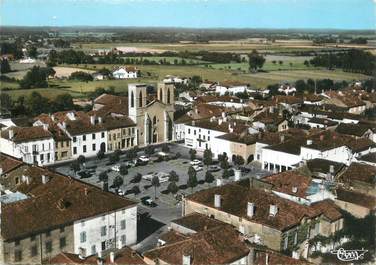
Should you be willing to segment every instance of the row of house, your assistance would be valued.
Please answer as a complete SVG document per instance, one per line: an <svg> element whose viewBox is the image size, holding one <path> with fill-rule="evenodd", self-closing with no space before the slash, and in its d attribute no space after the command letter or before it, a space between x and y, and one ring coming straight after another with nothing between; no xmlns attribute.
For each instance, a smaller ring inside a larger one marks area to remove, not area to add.
<svg viewBox="0 0 376 265"><path fill-rule="evenodd" d="M158 87L156 96L148 96L146 89L146 84L129 84L129 97L116 96L104 94L98 97L94 102L93 110L87 113L80 111L66 111L49 114L42 114L34 118L32 126L23 127L8 123L2 128L0 142L2 152L21 159L30 164L47 165L76 158L82 155L86 157L94 156L100 151L105 153L120 150L125 150L139 146L144 146L150 144L157 144L174 140L174 127L173 123L174 103L174 84L161 83Z"/></svg>
<svg viewBox="0 0 376 265"><path fill-rule="evenodd" d="M126 246L133 245L137 240L137 202L112 194L92 185L80 181L69 176L62 175L46 168L27 164L18 159L1 153L0 158L1 173L0 216L1 225L0 236L0 264L36 264L47 263L52 258L62 252L74 253L83 257L104 252L110 249L121 249Z"/></svg>

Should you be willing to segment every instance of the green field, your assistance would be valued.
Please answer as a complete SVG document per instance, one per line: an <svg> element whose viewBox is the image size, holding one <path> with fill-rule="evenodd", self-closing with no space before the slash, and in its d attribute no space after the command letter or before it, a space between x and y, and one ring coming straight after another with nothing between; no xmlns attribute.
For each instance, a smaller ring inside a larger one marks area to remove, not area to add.
<svg viewBox="0 0 376 265"><path fill-rule="evenodd" d="M216 81L235 80L249 83L252 87L264 88L268 85L283 82L292 82L299 79L323 79L327 78L340 81L345 80L349 81L366 79L370 77L361 74L349 73L338 70L333 71L321 69L310 69L304 66L302 71L298 69L252 73L245 73L230 69L212 69L199 66L185 66L163 65L147 65L143 66L138 66L142 73L143 77L137 79L121 80L108 80L87 82L83 82L68 80L49 80L50 87L46 88L21 90L16 87L17 83L1 83L1 88L10 87L14 89L7 91L3 91L3 93L9 93L12 97L16 97L36 91L47 97L52 98L63 93L69 93L76 97L85 97L90 92L100 87L105 88L114 87L116 92L126 92L129 83L147 83L154 84L161 80L167 75L174 75L182 77L189 77L195 75L199 75L204 80ZM110 68L116 65L77 65L68 67L77 67L78 69L84 69L95 70L104 67ZM241 66L246 68L246 64ZM266 66L269 64L267 61Z"/></svg>

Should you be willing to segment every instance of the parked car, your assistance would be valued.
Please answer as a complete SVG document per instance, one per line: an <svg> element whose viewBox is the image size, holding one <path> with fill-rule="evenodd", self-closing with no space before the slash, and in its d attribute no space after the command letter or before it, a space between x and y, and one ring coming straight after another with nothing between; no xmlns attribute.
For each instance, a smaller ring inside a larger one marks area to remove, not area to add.
<svg viewBox="0 0 376 265"><path fill-rule="evenodd" d="M146 156L142 155L144 156L141 156L137 159L140 161L144 162L148 162L150 159Z"/></svg>
<svg viewBox="0 0 376 265"><path fill-rule="evenodd" d="M120 189L118 189L117 194L120 196L124 196L124 192Z"/></svg>
<svg viewBox="0 0 376 265"><path fill-rule="evenodd" d="M200 165L202 162L200 160L196 159L192 161L191 160L190 165L194 165L192 166L196 165Z"/></svg>
<svg viewBox="0 0 376 265"><path fill-rule="evenodd" d="M156 175L159 179L159 181L160 183L167 182L169 178L169 174L163 172L159 172L153 173L149 172L152 174L147 174L143 176L142 175L142 179L149 181L151 181Z"/></svg>
<svg viewBox="0 0 376 265"><path fill-rule="evenodd" d="M120 165L115 165L111 167L111 170L118 172L120 171Z"/></svg>
<svg viewBox="0 0 376 265"><path fill-rule="evenodd" d="M208 169L209 172L216 172L221 170L221 167L217 165L210 165Z"/></svg>
<svg viewBox="0 0 376 265"><path fill-rule="evenodd" d="M191 166L193 167L193 168L196 172L204 170L203 169L203 167L198 165Z"/></svg>
<svg viewBox="0 0 376 265"><path fill-rule="evenodd" d="M148 196L144 196L146 197L141 198L141 203L146 206L148 206L153 208L157 206L157 204Z"/></svg>

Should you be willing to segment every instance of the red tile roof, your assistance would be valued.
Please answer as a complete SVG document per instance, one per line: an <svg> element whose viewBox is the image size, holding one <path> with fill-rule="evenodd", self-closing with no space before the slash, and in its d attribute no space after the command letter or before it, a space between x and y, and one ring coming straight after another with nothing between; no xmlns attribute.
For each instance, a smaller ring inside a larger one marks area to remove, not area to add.
<svg viewBox="0 0 376 265"><path fill-rule="evenodd" d="M5 174L15 169L24 164L22 161L13 157L0 153L0 167L2 170L2 174Z"/></svg>
<svg viewBox="0 0 376 265"><path fill-rule="evenodd" d="M67 176L62 175L41 167L31 166L22 174L30 178L29 184L25 183L21 184L17 190L29 196L29 198L18 202L2 205L1 222L1 235L5 240L17 238L21 238L28 235L38 233L62 225L69 224L75 221L136 205L133 201L120 197L108 192L105 192L98 188ZM42 175L47 176L49 180L46 184L42 184Z"/></svg>
<svg viewBox="0 0 376 265"><path fill-rule="evenodd" d="M47 139L51 138L52 140L52 135L49 131L44 129L42 126L24 127L15 127L13 126L1 132L1 137L12 141L16 143L26 142L31 141ZM10 131L13 130L13 134L14 134L12 139L10 139L9 135L9 131Z"/></svg>

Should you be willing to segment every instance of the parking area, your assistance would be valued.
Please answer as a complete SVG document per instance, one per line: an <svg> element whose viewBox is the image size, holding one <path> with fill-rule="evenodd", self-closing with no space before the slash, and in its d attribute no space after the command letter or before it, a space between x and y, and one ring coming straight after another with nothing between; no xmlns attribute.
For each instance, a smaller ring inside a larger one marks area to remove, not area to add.
<svg viewBox="0 0 376 265"><path fill-rule="evenodd" d="M181 204L176 195L167 192L167 188L170 182L166 181L162 183L155 190L150 180L142 179L135 179L136 174L143 176L161 172L169 174L173 170L179 177L177 184L179 188L177 195L188 195L194 192L211 187L216 185L216 181L209 183L205 182L205 178L206 166L203 166L201 170L197 172L197 177L198 185L192 189L187 186L188 174L188 170L191 165L189 157L189 149L181 145L176 144L172 144L168 146L170 150L169 155L174 157L177 152L182 156L166 161L153 161L160 149L155 149L155 154L150 156L150 160L147 164L129 167L127 175L121 176L119 172L110 169L116 165L119 166L127 161L126 154L121 154L119 162L111 164L108 157L101 160L95 158L87 160L81 170L90 172L89 175L83 178L73 172L69 163L54 167L58 172L76 177L86 182L102 188L103 184L99 179L100 172L107 172L109 191L116 193L115 189L111 187L115 178L120 175L124 182L119 188L126 193L125 197L139 201L139 213L148 213L153 219L166 224L172 220L181 217ZM260 177L269 173L261 170L255 165L246 165L245 167L247 172L243 172L242 177L255 176ZM155 203L151 207L141 202L142 198L150 198ZM217 171L212 173L215 178L221 178L223 172L222 168ZM145 152L141 151L137 154L139 158ZM234 180L232 175L227 181ZM139 192L133 193L135 189Z"/></svg>

